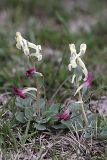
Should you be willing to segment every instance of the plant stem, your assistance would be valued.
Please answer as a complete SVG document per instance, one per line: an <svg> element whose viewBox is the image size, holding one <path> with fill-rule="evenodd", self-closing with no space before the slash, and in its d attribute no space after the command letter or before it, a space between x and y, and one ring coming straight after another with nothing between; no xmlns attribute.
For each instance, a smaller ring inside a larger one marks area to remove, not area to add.
<svg viewBox="0 0 107 160"><path fill-rule="evenodd" d="M37 102L37 115L40 120L40 108L39 104L40 98L40 87L37 82L37 100L36 98Z"/></svg>
<svg viewBox="0 0 107 160"><path fill-rule="evenodd" d="M84 120L86 128L87 126L88 128L88 120L85 112L84 105L81 92L79 90L78 94L79 96L79 100L81 103L81 108L82 116ZM79 83L77 79L77 85L79 88Z"/></svg>
<svg viewBox="0 0 107 160"><path fill-rule="evenodd" d="M38 119L40 119L40 113L41 115L40 110L39 102L40 100L40 87L37 80L36 81L37 92L36 95L36 105L37 103L35 110L38 110L34 112L37 113ZM29 56L29 60L34 68L35 68L35 63Z"/></svg>

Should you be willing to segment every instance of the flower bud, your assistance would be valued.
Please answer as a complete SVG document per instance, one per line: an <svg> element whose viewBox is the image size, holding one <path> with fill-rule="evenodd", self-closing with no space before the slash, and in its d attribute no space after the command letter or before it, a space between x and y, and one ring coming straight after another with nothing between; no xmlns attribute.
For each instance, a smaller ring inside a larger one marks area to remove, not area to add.
<svg viewBox="0 0 107 160"><path fill-rule="evenodd" d="M86 51L86 44L81 44L80 47L80 52L81 54L79 55L84 55Z"/></svg>

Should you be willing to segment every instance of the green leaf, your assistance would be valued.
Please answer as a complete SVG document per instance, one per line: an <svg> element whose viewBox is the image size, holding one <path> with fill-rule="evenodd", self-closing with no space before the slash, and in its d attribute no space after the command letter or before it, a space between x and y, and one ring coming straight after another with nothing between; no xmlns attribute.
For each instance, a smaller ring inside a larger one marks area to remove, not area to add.
<svg viewBox="0 0 107 160"><path fill-rule="evenodd" d="M50 121L51 117L46 117L48 118L37 120L35 121L40 124L44 124Z"/></svg>
<svg viewBox="0 0 107 160"><path fill-rule="evenodd" d="M80 115L80 108L81 108L79 103L73 103L68 106L68 107L72 114L72 117L77 116L79 113Z"/></svg>
<svg viewBox="0 0 107 160"><path fill-rule="evenodd" d="M66 127L66 126L62 124L57 124L59 125L52 125L52 128L57 129L65 129Z"/></svg>
<svg viewBox="0 0 107 160"><path fill-rule="evenodd" d="M46 104L44 99L43 98L39 100L39 104L40 108L44 110L45 108L45 104Z"/></svg>
<svg viewBox="0 0 107 160"><path fill-rule="evenodd" d="M39 124L35 123L34 125L34 129L35 128L38 130L46 130L46 126L44 125Z"/></svg>
<svg viewBox="0 0 107 160"><path fill-rule="evenodd" d="M59 112L60 107L61 109L61 105L59 104L52 104L49 109L49 111L50 111L55 114L58 114Z"/></svg>
<svg viewBox="0 0 107 160"><path fill-rule="evenodd" d="M58 118L54 115L49 116L50 119L49 120L50 125L51 123L54 124L56 122L58 122Z"/></svg>
<svg viewBox="0 0 107 160"><path fill-rule="evenodd" d="M62 120L61 119L61 123L68 127L69 128L73 130L74 130L72 126L76 126L76 127L78 131L83 129L83 124L82 123L81 116L77 116L73 118L71 118L71 119L66 121Z"/></svg>
<svg viewBox="0 0 107 160"><path fill-rule="evenodd" d="M70 120L65 120L67 121L61 120L61 122L62 124L68 127L71 127L72 122L71 118Z"/></svg>
<svg viewBox="0 0 107 160"><path fill-rule="evenodd" d="M49 109L42 114L46 117L51 117L51 121L53 118L53 122L55 120L56 122L56 118L54 116L58 114L61 107L61 105L59 104L53 104L48 108Z"/></svg>
<svg viewBox="0 0 107 160"><path fill-rule="evenodd" d="M43 114L44 117L50 117L55 115L57 114L50 111L45 111Z"/></svg>
<svg viewBox="0 0 107 160"><path fill-rule="evenodd" d="M96 126L97 116L98 118L97 114L91 113L88 115L88 121L90 125L90 126L95 128Z"/></svg>
<svg viewBox="0 0 107 160"><path fill-rule="evenodd" d="M27 97L26 99L23 99L19 97L17 97L16 100L15 105L21 108L30 107L32 103L32 101L33 101L31 97Z"/></svg>
<svg viewBox="0 0 107 160"><path fill-rule="evenodd" d="M69 105L68 108L69 108L71 112L75 112L80 111L80 107L81 107L79 103L73 103Z"/></svg>
<svg viewBox="0 0 107 160"><path fill-rule="evenodd" d="M25 117L29 120L31 120L33 118L34 110L33 108L27 108L29 107L25 108Z"/></svg>
<svg viewBox="0 0 107 160"><path fill-rule="evenodd" d="M23 112L17 111L19 112L16 112L15 116L17 121L22 122L20 123L25 123L26 121L25 122L25 117L24 112Z"/></svg>

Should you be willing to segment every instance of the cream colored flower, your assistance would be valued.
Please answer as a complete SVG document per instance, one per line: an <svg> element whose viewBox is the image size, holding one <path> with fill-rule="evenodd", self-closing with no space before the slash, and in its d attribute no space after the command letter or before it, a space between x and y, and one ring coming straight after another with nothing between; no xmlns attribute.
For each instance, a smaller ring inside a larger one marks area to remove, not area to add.
<svg viewBox="0 0 107 160"><path fill-rule="evenodd" d="M86 44L81 44L80 47L80 52L77 54L75 47L75 45L74 44L70 44L69 47L70 47L71 55L70 60L70 64L68 65L68 69L71 71L72 68L77 68L77 66L80 66L82 69L83 73L85 77L84 78L84 82L87 78L88 72L86 67L84 63L81 58L85 53L86 49ZM73 84L76 77L76 75L74 73L72 80L72 82ZM80 76L79 79L80 80L83 78Z"/></svg>
<svg viewBox="0 0 107 160"><path fill-rule="evenodd" d="M15 36L16 40L16 43L17 41L16 46L17 48L21 50L22 49L25 55L28 56L35 56L38 60L38 61L42 60L42 55L40 51L41 51L41 45L36 45L28 41L22 37L20 32L16 32L16 38ZM31 54L29 48L31 48L35 50L37 52L32 53Z"/></svg>

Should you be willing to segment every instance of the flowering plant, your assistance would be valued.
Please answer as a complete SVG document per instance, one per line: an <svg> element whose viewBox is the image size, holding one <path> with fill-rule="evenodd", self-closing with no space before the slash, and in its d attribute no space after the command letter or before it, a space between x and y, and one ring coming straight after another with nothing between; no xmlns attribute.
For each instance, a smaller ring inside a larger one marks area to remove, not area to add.
<svg viewBox="0 0 107 160"><path fill-rule="evenodd" d="M40 130L42 130L46 129L46 125L52 126L52 125L49 124L53 124L53 128L57 126L54 124L61 122L61 120L62 120L66 121L70 119L71 115L70 110L62 107L58 104L56 105L53 104L49 107L47 107L47 101L45 97L44 98L41 98L41 93L43 88L44 82L44 77L42 73L38 72L37 71L37 70L34 63L33 63L31 68L28 68L25 74L27 78L29 78L33 79L35 83L35 87L27 87L22 89L15 86L14 88L13 86L13 91L14 95L16 95L15 105L17 106L17 111L15 115L17 121L24 123L27 121L32 120L34 123L34 127L35 127ZM17 32L16 35L16 47L24 52L25 56L31 61L32 57L36 57L38 61L42 60L41 47L40 45L36 45L28 41L22 37L21 33ZM35 51L35 53L31 53L29 48L33 48ZM44 95L45 96L45 92Z"/></svg>
<svg viewBox="0 0 107 160"><path fill-rule="evenodd" d="M33 63L31 68L28 68L25 74L27 78L30 78L34 80L35 86L33 87L27 87L22 89L15 86L13 90L14 95L16 95L15 105L17 106L17 111L15 115L17 121L24 123L28 121L32 121L35 128L39 130L43 130L47 128L48 127L52 127L56 129L63 128L70 126L70 128L74 122L75 124L75 117L79 114L80 121L84 120L85 126L88 127L88 120L86 112L85 113L83 98L84 93L86 93L87 89L91 87L93 76L92 78L92 73L88 71L82 59L83 55L85 54L86 48L86 44L81 44L80 47L80 52L77 54L74 43L69 45L71 53L70 62L68 66L69 72L70 70L73 74L71 83L72 82L77 88L74 95L74 96L79 95L79 98L77 102L73 103L68 106L60 104L56 104L52 103L50 106L47 102L45 92L43 94L44 88L44 77L42 73L38 72L35 66L35 63ZM41 47L40 45L36 45L28 41L21 36L21 33L17 32L16 35L16 47L24 52L25 56L31 61L32 57L36 57L38 61L42 60ZM35 51L35 53L30 53L30 48L33 48ZM80 82L83 81L82 85ZM41 97L41 93L42 91L42 95ZM80 109L81 107L81 111L80 113ZM82 116L81 118L81 114L82 112ZM44 99L43 97L44 94Z"/></svg>
<svg viewBox="0 0 107 160"><path fill-rule="evenodd" d="M83 118L86 126L88 127L89 123L88 125L88 120L85 112L83 98L84 93L86 92L88 88L90 88L92 83L93 77L91 72L88 72L88 71L84 63L81 58L83 58L81 57L85 54L86 50L86 44L81 44L80 47L80 52L77 54L75 47L75 45L73 44L68 45L70 46L71 54L70 60L70 64L68 66L69 71L75 70L73 72L72 83L74 83L76 85L77 89L74 95L75 96L78 92L79 97L78 99L78 103L80 103L82 115ZM80 81L85 81L81 84L80 86ZM81 90L82 88L82 92L81 94ZM84 78L83 76L84 74Z"/></svg>

